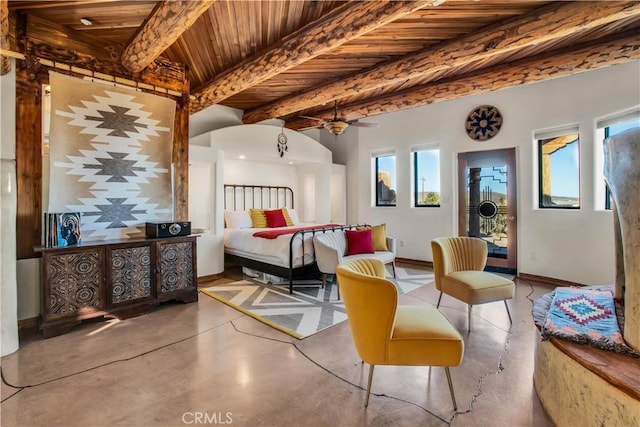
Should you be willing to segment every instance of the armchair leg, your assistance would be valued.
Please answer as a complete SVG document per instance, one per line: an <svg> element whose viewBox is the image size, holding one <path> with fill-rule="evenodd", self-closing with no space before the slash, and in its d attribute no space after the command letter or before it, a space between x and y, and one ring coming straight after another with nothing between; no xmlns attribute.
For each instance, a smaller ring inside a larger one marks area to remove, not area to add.
<svg viewBox="0 0 640 427"><path fill-rule="evenodd" d="M394 279L398 277L396 275L396 271L395 258L392 262L392 267L393 275Z"/></svg>
<svg viewBox="0 0 640 427"><path fill-rule="evenodd" d="M472 331L471 330L471 322L472 310L472 306L470 303L468 306L468 332Z"/></svg>
<svg viewBox="0 0 640 427"><path fill-rule="evenodd" d="M327 273L323 273L322 276L322 283L321 288L324 289L326 284L327 278Z"/></svg>
<svg viewBox="0 0 640 427"><path fill-rule="evenodd" d="M369 370L366 399L364 407L365 406L367 408L370 395L372 380L374 368L375 365L371 364Z"/></svg>
<svg viewBox="0 0 640 427"><path fill-rule="evenodd" d="M457 405L455 397L454 391L450 374L450 370L449 367L445 367L445 370L449 387L452 400L454 409L455 410L457 411Z"/></svg>
<svg viewBox="0 0 640 427"><path fill-rule="evenodd" d="M340 289L337 278L336 278L335 282L337 293L337 299L339 300L341 299L340 294Z"/></svg>
<svg viewBox="0 0 640 427"><path fill-rule="evenodd" d="M436 308L440 308L439 307L443 293L441 290L437 303Z"/></svg>
<svg viewBox="0 0 640 427"><path fill-rule="evenodd" d="M504 300L505 307L507 311L510 322L511 325L512 323L512 319L508 305L506 300Z"/></svg>

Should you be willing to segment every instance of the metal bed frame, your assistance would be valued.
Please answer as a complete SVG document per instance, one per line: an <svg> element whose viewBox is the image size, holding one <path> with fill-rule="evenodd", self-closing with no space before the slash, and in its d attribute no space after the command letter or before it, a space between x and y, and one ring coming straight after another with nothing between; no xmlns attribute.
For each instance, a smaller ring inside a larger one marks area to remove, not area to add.
<svg viewBox="0 0 640 427"><path fill-rule="evenodd" d="M264 262L249 258L227 253L224 254L225 263L230 263L287 279L289 283L289 294L293 293L294 280L320 273L318 269L314 250L312 262L305 263L305 249L304 241L305 235L311 234L312 238L317 233L323 233L356 228L367 224L358 224L354 225L339 225L335 226L300 230L292 234L289 244L289 268ZM224 184L224 207L232 206L234 210L245 210L251 208L265 209L287 207L293 208L293 191L290 187L278 186ZM293 243L297 237L302 240L302 266L293 267Z"/></svg>

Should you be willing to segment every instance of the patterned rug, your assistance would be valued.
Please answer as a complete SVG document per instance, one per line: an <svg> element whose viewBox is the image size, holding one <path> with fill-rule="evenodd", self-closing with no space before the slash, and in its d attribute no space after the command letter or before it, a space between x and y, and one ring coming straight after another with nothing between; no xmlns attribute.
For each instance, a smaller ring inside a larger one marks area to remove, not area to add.
<svg viewBox="0 0 640 427"><path fill-rule="evenodd" d="M295 281L294 294L289 294L288 283L278 284L262 283L252 277L236 282L199 289L203 293L224 303L272 327L297 338L302 339L342 322L347 319L343 300L337 300L337 288L333 282L322 289L319 280L311 280ZM393 279L388 268L387 277L395 283L401 295L433 282L434 277L431 272L396 267L397 279Z"/></svg>

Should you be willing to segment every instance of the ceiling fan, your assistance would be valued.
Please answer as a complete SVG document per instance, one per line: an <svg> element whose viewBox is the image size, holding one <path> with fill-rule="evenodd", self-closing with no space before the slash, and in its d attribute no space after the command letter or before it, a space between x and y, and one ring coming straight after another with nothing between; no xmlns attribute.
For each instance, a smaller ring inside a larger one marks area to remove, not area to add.
<svg viewBox="0 0 640 427"><path fill-rule="evenodd" d="M347 121L346 119L338 118L337 105L337 101L334 100L334 118L327 120L315 117L302 115L299 117L316 120L324 122L323 127L330 133L336 136L342 134L349 125L352 125L357 127L378 128L380 124L372 123L360 122L356 120Z"/></svg>

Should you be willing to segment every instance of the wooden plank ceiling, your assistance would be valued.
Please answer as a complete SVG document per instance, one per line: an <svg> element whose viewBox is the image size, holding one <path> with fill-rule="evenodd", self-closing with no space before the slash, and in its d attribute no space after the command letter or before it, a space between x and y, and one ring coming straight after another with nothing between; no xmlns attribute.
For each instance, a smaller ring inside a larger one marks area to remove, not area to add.
<svg viewBox="0 0 640 427"><path fill-rule="evenodd" d="M335 99L340 119L351 121L401 109L635 60L640 57L640 1L527 1L523 0L371 1L234 1L116 1L112 0L42 1L7 1L10 21L8 38L11 50L19 51L16 35L19 22L32 22L25 37L78 50L90 45L91 53L105 50L134 74L159 57L188 66L192 113L216 103L244 110L244 122L251 123L270 118L284 118L287 127L298 130L321 126L323 121L300 117L307 115L331 121ZM80 19L88 19L93 24L84 26Z"/></svg>

